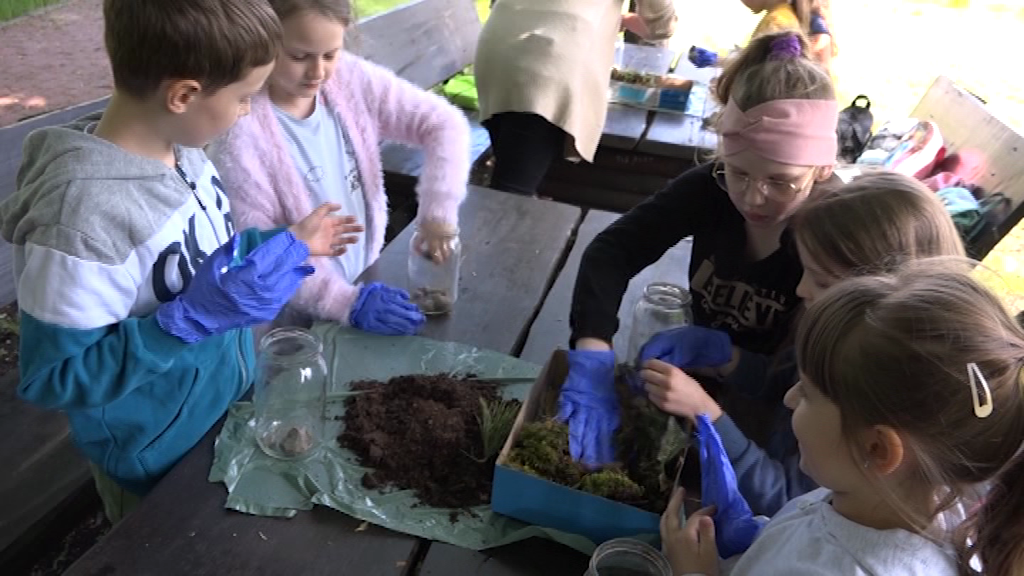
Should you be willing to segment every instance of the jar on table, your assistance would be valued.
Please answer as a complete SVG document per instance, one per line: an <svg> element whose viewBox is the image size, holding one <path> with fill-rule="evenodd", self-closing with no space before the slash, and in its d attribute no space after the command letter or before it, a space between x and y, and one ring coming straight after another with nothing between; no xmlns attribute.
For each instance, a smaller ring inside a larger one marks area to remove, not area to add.
<svg viewBox="0 0 1024 576"><path fill-rule="evenodd" d="M635 361L640 349L651 337L660 332L677 327L693 324L693 314L690 306L692 300L690 292L677 285L663 282L654 282L645 287L643 294L635 306L633 313L632 331L629 339L626 359L629 363Z"/></svg>
<svg viewBox="0 0 1024 576"><path fill-rule="evenodd" d="M589 568L585 576L613 576L618 575L641 576L673 576L670 564L665 556L659 551L647 544L630 538L619 538L605 542L597 547L590 560Z"/></svg>
<svg viewBox="0 0 1024 576"><path fill-rule="evenodd" d="M439 241L429 242L421 227L418 225L410 241L408 270L411 300L427 315L438 315L450 313L458 297L458 287L461 259L461 245L458 228L453 226L445 228L439 233L435 230L431 231L430 237L439 238Z"/></svg>
<svg viewBox="0 0 1024 576"><path fill-rule="evenodd" d="M321 445L323 433L327 382L327 368L322 352L322 343L316 335L303 328L286 327L272 330L260 339L258 369L254 391L255 427L257 443L266 454L279 459L298 459L309 455Z"/></svg>

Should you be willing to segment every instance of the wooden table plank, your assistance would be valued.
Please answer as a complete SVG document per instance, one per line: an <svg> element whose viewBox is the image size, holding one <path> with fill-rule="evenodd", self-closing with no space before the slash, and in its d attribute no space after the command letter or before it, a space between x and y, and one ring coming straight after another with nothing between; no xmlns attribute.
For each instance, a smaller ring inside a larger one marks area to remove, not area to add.
<svg viewBox="0 0 1024 576"><path fill-rule="evenodd" d="M582 216L580 208L548 201L534 199L473 186L462 209L461 234L464 258L461 269L458 301L450 315L430 319L421 334L438 340L459 342L515 355L525 338L525 333L560 264L569 240ZM410 226L392 241L376 263L361 277L367 281L379 281L400 286L407 286L408 245L413 231Z"/></svg>
<svg viewBox="0 0 1024 576"><path fill-rule="evenodd" d="M600 145L615 148L631 150L639 143L647 127L649 119L648 111L638 108L609 103ZM616 50L615 64L622 68L644 72L663 74L668 71L675 57L675 52L667 48L618 43Z"/></svg>
<svg viewBox="0 0 1024 576"><path fill-rule="evenodd" d="M219 423L156 487L139 507L65 573L72 576L89 574L120 575L320 574L405 575L426 543L414 537L376 527L356 531L361 522L336 511L318 506L289 520L251 516L224 509L225 486L207 481ZM462 209L462 235L465 257L459 301L451 317L430 321L423 334L433 337L463 342L508 353L516 351L557 267L581 215L579 208L473 187ZM402 285L406 283L406 259L410 229L390 244L367 276Z"/></svg>
<svg viewBox="0 0 1024 576"><path fill-rule="evenodd" d="M420 576L572 576L584 574L588 568L589 558L585 555L553 541L535 538L483 552L473 552L446 544L434 543L425 557L419 573Z"/></svg>
<svg viewBox="0 0 1024 576"><path fill-rule="evenodd" d="M567 348L570 334L569 317L572 296L583 252L596 235L617 219L619 215L600 211L590 210L585 217L566 263L552 287L537 318L531 328L520 358L540 364L546 362L552 351L557 348ZM613 346L620 355L625 354L632 325L633 308L641 296L645 286L652 282L663 281L675 283L685 288L689 286L688 275L691 247L690 239L686 239L671 249L658 261L633 278L623 298L619 313L620 327L614 338Z"/></svg>

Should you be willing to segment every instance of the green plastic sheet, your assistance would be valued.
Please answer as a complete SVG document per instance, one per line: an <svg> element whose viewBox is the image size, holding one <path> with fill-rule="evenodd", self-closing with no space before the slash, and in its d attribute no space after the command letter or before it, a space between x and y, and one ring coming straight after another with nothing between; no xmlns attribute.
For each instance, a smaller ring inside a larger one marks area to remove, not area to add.
<svg viewBox="0 0 1024 576"><path fill-rule="evenodd" d="M463 512L452 522L452 510L418 506L413 492L368 490L360 483L365 470L350 451L339 448L335 440L340 428L348 382L364 379L384 380L402 374L470 373L489 378L533 378L539 373L540 367L499 353L456 343L446 343L418 337L381 337L331 324L319 324L313 329L323 341L330 382L324 447L302 461L279 461L264 454L255 443L252 404L239 403L232 407L217 439L209 481L225 483L229 493L225 507L245 513L267 516L290 517L315 505L327 506L356 518L400 532L476 550L493 547L536 536L552 539L590 555L595 545L584 537L529 525L494 513L489 506L476 507L471 515ZM522 382L501 387L504 397L524 400L532 384Z"/></svg>

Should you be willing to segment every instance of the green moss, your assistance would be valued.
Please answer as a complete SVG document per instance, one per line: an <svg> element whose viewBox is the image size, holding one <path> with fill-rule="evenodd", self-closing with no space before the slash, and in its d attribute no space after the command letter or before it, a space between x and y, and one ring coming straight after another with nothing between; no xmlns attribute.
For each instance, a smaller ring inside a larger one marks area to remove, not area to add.
<svg viewBox="0 0 1024 576"><path fill-rule="evenodd" d="M628 477L623 469L609 468L585 476L577 487L582 491L606 498L622 502L635 502L643 499L644 491L638 484Z"/></svg>

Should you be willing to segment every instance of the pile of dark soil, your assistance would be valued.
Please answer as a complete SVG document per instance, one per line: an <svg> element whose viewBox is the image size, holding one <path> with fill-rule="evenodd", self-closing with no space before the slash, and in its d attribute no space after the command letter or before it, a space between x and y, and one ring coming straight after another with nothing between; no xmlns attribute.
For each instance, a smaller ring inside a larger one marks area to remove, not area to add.
<svg viewBox="0 0 1024 576"><path fill-rule="evenodd" d="M600 470L588 470L570 457L568 426L551 418L546 418L523 425L509 458L509 464L531 474L554 482L659 514L665 510L670 494L670 486L666 486L661 464L657 458L666 419L647 400L632 393L624 379L619 377L617 385L621 405L620 416L621 425L615 436L618 463Z"/></svg>
<svg viewBox="0 0 1024 576"><path fill-rule="evenodd" d="M20 338L19 321L19 313L17 303L15 302L0 308L0 379L9 372L18 370Z"/></svg>
<svg viewBox="0 0 1024 576"><path fill-rule="evenodd" d="M442 508L466 508L489 503L493 476L494 457L482 462L476 459L484 450L478 418L481 411L481 401L496 401L498 397L496 383L441 375L410 375L395 377L385 383L378 381L359 381L351 383L351 390L363 392L347 398L343 432L338 439L340 445L353 451L363 466L374 469L362 478L363 486L372 489L387 487L413 490L423 505Z"/></svg>

